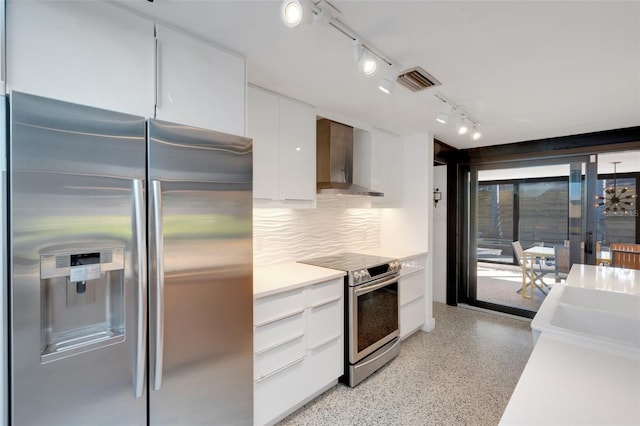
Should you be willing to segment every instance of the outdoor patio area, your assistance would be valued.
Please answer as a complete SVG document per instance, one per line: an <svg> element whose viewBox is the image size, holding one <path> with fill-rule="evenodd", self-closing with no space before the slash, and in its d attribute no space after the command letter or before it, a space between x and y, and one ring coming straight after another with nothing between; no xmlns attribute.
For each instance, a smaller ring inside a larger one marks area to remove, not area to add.
<svg viewBox="0 0 640 426"><path fill-rule="evenodd" d="M536 287L532 298L523 298L520 291L522 288L522 267L512 265L478 262L477 273L477 300L534 311L537 311L545 298L545 294ZM544 277L544 281L550 288L555 284L555 278L552 274Z"/></svg>

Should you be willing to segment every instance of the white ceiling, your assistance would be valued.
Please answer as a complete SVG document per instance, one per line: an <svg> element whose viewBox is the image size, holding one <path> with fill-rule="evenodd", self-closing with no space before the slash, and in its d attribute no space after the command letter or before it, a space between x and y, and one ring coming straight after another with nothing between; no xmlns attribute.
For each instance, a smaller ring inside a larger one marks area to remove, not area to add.
<svg viewBox="0 0 640 426"><path fill-rule="evenodd" d="M280 1L154 0L121 0L126 7L239 53L246 57L248 82L314 105L318 108L401 135L431 132L439 139L457 148L468 148L636 126L640 125L640 1L425 1L362 1L329 0L342 12L338 18L403 70L415 66L422 66L443 84L416 94L398 85L390 96L376 89L380 75L367 78L357 72L350 39L330 26L311 24L293 29L285 28L279 17ZM434 120L442 105L433 95L435 89L463 108L482 124L483 138L478 141L456 134L453 124L441 125Z"/></svg>

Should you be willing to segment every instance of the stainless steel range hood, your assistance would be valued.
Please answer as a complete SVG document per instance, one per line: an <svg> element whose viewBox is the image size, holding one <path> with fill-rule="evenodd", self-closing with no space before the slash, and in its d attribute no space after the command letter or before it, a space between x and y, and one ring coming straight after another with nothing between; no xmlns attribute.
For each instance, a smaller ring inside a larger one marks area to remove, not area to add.
<svg viewBox="0 0 640 426"><path fill-rule="evenodd" d="M318 194L356 195L373 196L385 196L382 192L376 191L368 188L353 184L353 127L349 126L326 119L319 119L317 123L317 153L316 158L317 190Z"/></svg>

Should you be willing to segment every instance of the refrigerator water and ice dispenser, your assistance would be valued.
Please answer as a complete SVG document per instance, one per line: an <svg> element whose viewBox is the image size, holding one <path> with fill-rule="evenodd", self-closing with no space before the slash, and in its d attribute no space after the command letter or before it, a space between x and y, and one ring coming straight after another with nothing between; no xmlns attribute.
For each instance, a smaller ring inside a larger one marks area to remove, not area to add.
<svg viewBox="0 0 640 426"><path fill-rule="evenodd" d="M124 307L124 247L43 253L40 258L41 298L41 363L46 363L120 342L125 340Z"/></svg>

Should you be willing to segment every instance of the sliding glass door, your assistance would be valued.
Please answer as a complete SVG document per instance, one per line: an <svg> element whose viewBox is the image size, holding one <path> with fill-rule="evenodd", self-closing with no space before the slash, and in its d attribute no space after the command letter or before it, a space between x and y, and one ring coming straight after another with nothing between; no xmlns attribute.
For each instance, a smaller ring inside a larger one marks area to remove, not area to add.
<svg viewBox="0 0 640 426"><path fill-rule="evenodd" d="M533 316L554 283L563 281L572 263L595 263L595 204L590 201L595 197L597 164L595 156L569 158L546 162L506 163L471 166L468 173L468 225L466 234L468 242L466 286L463 286L463 300L470 304L529 317ZM521 266L534 251L538 255L531 258L534 263L535 278L528 277Z"/></svg>

